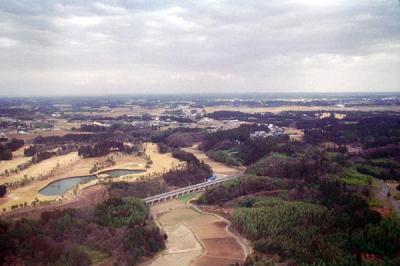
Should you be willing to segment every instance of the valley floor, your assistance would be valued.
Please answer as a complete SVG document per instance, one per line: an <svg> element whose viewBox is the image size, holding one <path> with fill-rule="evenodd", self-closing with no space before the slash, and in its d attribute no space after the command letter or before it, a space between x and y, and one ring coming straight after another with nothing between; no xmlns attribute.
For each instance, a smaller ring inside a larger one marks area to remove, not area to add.
<svg viewBox="0 0 400 266"><path fill-rule="evenodd" d="M167 249L155 258L146 262L141 266L159 265L163 266L176 265L198 265L203 266L230 265L238 262L240 263L244 261L247 254L246 250L232 232L228 231L228 223L224 219L212 214L207 214L200 211L191 204L178 200L174 200L158 204L151 207L151 212L159 225L168 234Z"/></svg>

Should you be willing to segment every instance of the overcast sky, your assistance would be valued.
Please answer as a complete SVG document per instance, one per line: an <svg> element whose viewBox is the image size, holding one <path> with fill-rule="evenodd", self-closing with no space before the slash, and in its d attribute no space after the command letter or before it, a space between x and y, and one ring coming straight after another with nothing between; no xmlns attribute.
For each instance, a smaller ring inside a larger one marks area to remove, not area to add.
<svg viewBox="0 0 400 266"><path fill-rule="evenodd" d="M66 1L46 0L37 1L0 0L0 95L99 94L149 93L254 92L295 92L400 91L400 6L398 0L259 0L199 1L136 0L104 1L70 0Z"/></svg>

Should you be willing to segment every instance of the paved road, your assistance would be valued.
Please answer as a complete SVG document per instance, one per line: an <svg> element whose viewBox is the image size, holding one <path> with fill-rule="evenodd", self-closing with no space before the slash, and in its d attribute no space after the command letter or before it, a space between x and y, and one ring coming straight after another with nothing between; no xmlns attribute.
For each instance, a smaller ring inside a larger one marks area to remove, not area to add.
<svg viewBox="0 0 400 266"><path fill-rule="evenodd" d="M380 193L385 197L389 196L388 195L389 189L386 183L382 180L380 180L381 187L381 191Z"/></svg>
<svg viewBox="0 0 400 266"><path fill-rule="evenodd" d="M380 192L382 196L389 198L390 201L392 205L394 210L396 211L397 215L397 216L400 220L400 205L399 201L394 198L393 195L389 196L389 188L387 184L382 180L380 180L381 188L381 192Z"/></svg>
<svg viewBox="0 0 400 266"><path fill-rule="evenodd" d="M160 194L150 197L144 199L144 201L148 204L152 204L166 200L168 200L174 198L193 192L197 191L202 190L208 187L214 186L220 183L237 178L243 175L243 173L239 173L234 175L223 177L220 176L214 180L204 182L193 185L175 190Z"/></svg>

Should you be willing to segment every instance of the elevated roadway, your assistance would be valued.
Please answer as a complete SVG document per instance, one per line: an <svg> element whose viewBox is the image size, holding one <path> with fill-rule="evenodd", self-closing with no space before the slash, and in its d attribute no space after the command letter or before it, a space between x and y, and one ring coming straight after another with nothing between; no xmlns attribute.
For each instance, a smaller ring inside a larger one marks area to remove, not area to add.
<svg viewBox="0 0 400 266"><path fill-rule="evenodd" d="M243 175L243 173L233 175L224 177L215 178L217 179L213 180L212 180L200 183L186 187L167 192L146 198L144 200L146 203L150 205L161 202L180 197L181 196L192 193L198 191L204 190L207 188L212 187L224 182L235 179Z"/></svg>

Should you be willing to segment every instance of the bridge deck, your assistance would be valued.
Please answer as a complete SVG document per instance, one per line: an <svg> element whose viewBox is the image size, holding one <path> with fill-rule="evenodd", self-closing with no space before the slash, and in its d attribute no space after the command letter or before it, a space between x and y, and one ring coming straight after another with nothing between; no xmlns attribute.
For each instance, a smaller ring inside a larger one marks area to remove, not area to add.
<svg viewBox="0 0 400 266"><path fill-rule="evenodd" d="M148 204L152 204L177 197L183 195L196 191L198 191L218 184L224 182L240 177L244 173L240 173L238 174L210 181L208 181L200 183L190 186L178 189L160 194L146 198L143 200Z"/></svg>

